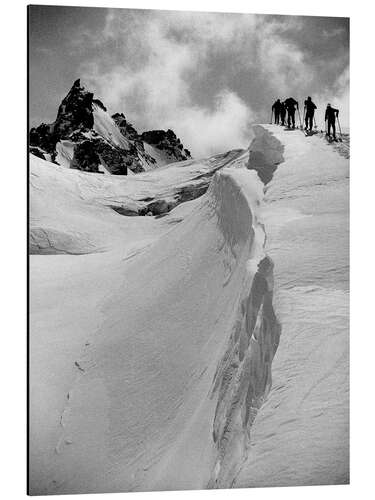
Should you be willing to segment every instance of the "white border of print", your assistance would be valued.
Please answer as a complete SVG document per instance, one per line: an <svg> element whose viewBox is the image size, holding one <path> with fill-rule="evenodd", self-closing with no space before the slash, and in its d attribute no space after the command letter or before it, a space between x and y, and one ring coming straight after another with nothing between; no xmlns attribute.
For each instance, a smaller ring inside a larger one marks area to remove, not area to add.
<svg viewBox="0 0 375 500"><path fill-rule="evenodd" d="M368 2L361 2L315 0L311 2L258 0L181 0L177 3L170 0L152 0L52 1L35 0L39 4L153 8L191 10L338 16L351 16L351 275L351 485L331 487L277 488L232 490L138 493L133 498L138 500L181 499L201 499L205 498L242 500L251 496L260 499L276 498L282 500L327 498L334 499L371 498L374 494L374 403L371 367L374 355L373 285L374 223L374 140L368 119L373 110L367 108L373 101L374 66L373 61L375 7ZM9 0L1 5L1 64L0 95L1 179L0 212L2 217L1 230L1 359L0 363L1 403L1 494L8 500L25 498L26 494L26 331L26 235L26 164L25 160L26 124L26 0ZM116 498L111 494L85 495L85 499ZM78 497L67 495L66 499Z"/></svg>

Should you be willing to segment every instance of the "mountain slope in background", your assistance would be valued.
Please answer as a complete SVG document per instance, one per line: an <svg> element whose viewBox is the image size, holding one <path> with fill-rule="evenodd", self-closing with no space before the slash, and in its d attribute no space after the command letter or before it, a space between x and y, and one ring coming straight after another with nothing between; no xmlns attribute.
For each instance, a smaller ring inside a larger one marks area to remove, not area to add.
<svg viewBox="0 0 375 500"><path fill-rule="evenodd" d="M128 121L122 113L116 113L111 117L108 113L106 108L100 100L94 98L93 94L82 87L78 78L74 83L71 89L59 107L56 119L52 124L42 124L30 130L29 141L31 154L66 167L90 172L126 175L129 170L134 173L143 172L173 162L185 160L191 158L190 153L171 130L164 131L160 130L145 132L140 135Z"/></svg>

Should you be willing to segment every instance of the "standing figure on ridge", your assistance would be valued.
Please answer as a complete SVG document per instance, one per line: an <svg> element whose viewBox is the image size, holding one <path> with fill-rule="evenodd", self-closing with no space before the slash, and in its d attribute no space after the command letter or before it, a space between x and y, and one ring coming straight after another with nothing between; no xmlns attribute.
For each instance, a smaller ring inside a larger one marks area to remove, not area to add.
<svg viewBox="0 0 375 500"><path fill-rule="evenodd" d="M275 124L279 124L279 119L280 115L281 105L280 99L277 99L272 106L272 110L274 113L274 122Z"/></svg>
<svg viewBox="0 0 375 500"><path fill-rule="evenodd" d="M288 128L290 128L292 123L292 127L294 130L295 126L295 113L296 109L299 109L298 103L294 98L290 97L289 98L285 100L285 106L287 110L288 114L287 123Z"/></svg>
<svg viewBox="0 0 375 500"><path fill-rule="evenodd" d="M282 126L286 126L285 125L286 110L285 103L283 102L281 102L280 112L281 124Z"/></svg>
<svg viewBox="0 0 375 500"><path fill-rule="evenodd" d="M308 96L304 103L305 111L305 130L310 130L311 133L313 126L313 121L315 109L317 109L317 107L313 102L310 96Z"/></svg>
<svg viewBox="0 0 375 500"><path fill-rule="evenodd" d="M338 117L339 111L339 110L332 107L331 106L328 102L325 114L325 121L328 122L327 125L327 136L330 137L331 126L332 127L333 137L335 141L336 139L336 130L335 125L336 117Z"/></svg>

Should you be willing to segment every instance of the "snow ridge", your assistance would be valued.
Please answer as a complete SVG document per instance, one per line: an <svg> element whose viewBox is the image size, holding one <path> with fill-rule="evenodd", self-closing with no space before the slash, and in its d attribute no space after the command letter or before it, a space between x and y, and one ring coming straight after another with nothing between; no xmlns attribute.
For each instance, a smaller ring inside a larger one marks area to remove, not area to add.
<svg viewBox="0 0 375 500"><path fill-rule="evenodd" d="M244 291L240 300L237 318L232 330L226 351L218 367L214 382L213 394L218 393L218 399L213 426L213 438L217 447L218 455L208 486L212 488L230 488L242 463L246 459L250 444L250 429L258 411L267 396L272 384L271 365L278 346L281 330L281 326L277 319L272 305L273 289L273 265L270 257L264 257L260 263L250 288Z"/></svg>
<svg viewBox="0 0 375 500"><path fill-rule="evenodd" d="M248 274L241 292L236 315L226 350L217 368L212 389L211 397L218 396L213 425L213 437L217 450L217 458L208 484L208 488L231 488L242 463L247 459L250 445L250 430L258 410L262 405L271 389L272 381L271 367L279 342L281 331L281 326L275 314L272 302L273 296L273 263L269 256L265 255L257 262L253 257L260 254L253 236L256 232L264 234L257 240L262 242L262 252L264 247L266 238L264 227L257 219L257 208L251 207L254 197L237 197L236 208L241 216L248 218L252 225L250 231L252 235L248 268L257 268L255 274ZM256 126L254 139L251 144L248 168L256 170L263 182L271 180L274 171L282 160L282 144L262 128ZM236 218L236 228L247 227ZM222 213L227 214L234 207L225 207ZM225 200L226 196L221 193L216 198ZM222 190L228 188L221 183ZM228 227L222 231L228 233Z"/></svg>
<svg viewBox="0 0 375 500"><path fill-rule="evenodd" d="M37 158L32 160L32 227L46 229L49 242L37 237L35 244L62 248L62 242L51 241L50 228L72 236L65 250L88 251L93 255L33 256L32 280L40 285L39 295L34 291L33 353L40 364L46 367L51 359L58 368L60 389L58 394L37 369L32 374L32 385L49 405L41 413L35 396L31 422L44 422L33 427L31 450L43 450L32 458L31 493L78 493L231 487L249 453L251 426L271 387L271 366L278 345L281 328L273 309L273 263L265 252L266 234L262 219L264 188L259 171L251 171L253 144L249 152L235 151L199 162L191 160L123 179L66 169ZM199 187L202 181L210 185L202 196L174 208L163 217L125 217L115 212L108 204L150 203L143 200L172 199L181 187ZM50 339L51 332L60 341L74 331L71 351L44 351L44 338ZM68 278L72 280L71 293L68 298L57 287ZM258 135L257 150L261 151L271 139ZM264 152L262 161L265 168L277 160ZM58 312L50 313L49 296L58 304ZM51 262L57 270L48 283Z"/></svg>
<svg viewBox="0 0 375 500"><path fill-rule="evenodd" d="M253 128L254 138L250 145L249 159L248 168L256 171L264 184L268 184L272 179L274 173L280 163L284 161L283 155L284 147L278 139L263 127L260 125L254 125Z"/></svg>

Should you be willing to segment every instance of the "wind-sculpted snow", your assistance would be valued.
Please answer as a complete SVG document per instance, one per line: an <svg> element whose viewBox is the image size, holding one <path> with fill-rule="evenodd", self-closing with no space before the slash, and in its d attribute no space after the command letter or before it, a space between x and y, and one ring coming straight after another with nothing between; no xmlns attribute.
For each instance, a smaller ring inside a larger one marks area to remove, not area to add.
<svg viewBox="0 0 375 500"><path fill-rule="evenodd" d="M31 281L39 280L32 298L32 369L31 452L44 451L31 457L31 489L33 493L49 493L198 488L228 485L248 447L248 430L253 414L270 388L270 366L278 342L279 326L272 312L272 262L264 255L265 232L258 218L264 188L256 173L246 169L248 155L242 151L229 155L221 155L194 166L205 177L216 172L206 194L195 200L184 203L162 219L146 217L125 217L108 210L119 221L149 221L148 243L126 253L120 237L116 242L116 250L90 256L35 256L31 271ZM82 181L86 174L68 171L75 179L80 175L79 190L81 203L95 199L97 213L107 209L91 184L92 174L87 174L91 190ZM52 352L43 345L44 334L51 336L52 323L52 337L67 342L73 328L75 341L61 352ZM41 365L48 365L47 356L59 373L59 391L40 375ZM63 167L55 167L54 179L64 191L64 197L76 195L77 185L58 175ZM59 306L58 316L67 314L69 319L56 322L56 316L41 298L52 289ZM68 302L60 300L65 272L69 273L71 293ZM53 261L58 278L39 281ZM73 265L74 259L79 259L85 279ZM192 163L179 170L180 183ZM38 175L54 171L39 164ZM225 388L229 370L234 380ZM95 282L94 290L83 283L87 280ZM39 412L41 397L45 411ZM41 179L35 189L43 189ZM173 167L167 178L173 179ZM253 409L245 411L248 403ZM36 427L42 419L44 426ZM240 456L236 450L242 445Z"/></svg>
<svg viewBox="0 0 375 500"><path fill-rule="evenodd" d="M259 125L253 126L254 138L251 143L249 149L249 157L248 168L256 171L264 184L268 184L270 182L277 167L284 160L283 156L284 146L274 135L267 133L263 127Z"/></svg>
<svg viewBox="0 0 375 500"><path fill-rule="evenodd" d="M30 154L30 252L36 254L49 254L60 253L83 254L101 251L117 247L120 242L131 240L134 236L134 230L147 233L149 227L164 226L153 221L142 220L138 217L132 221L119 215L135 216L142 215L165 215L181 203L197 198L205 192L215 171L222 168L227 164L240 164L247 153L240 149L205 160L178 162L156 170L134 176L105 176L98 174L82 172L54 164ZM64 141L58 149L60 157L69 155L69 148Z"/></svg>
<svg viewBox="0 0 375 500"><path fill-rule="evenodd" d="M233 487L310 485L321 484L340 484L349 482L349 195L349 161L319 136L306 137L299 130L286 131L276 126L263 126L264 134L271 135L284 145L284 162L279 165L267 187L264 200L263 217L267 235L265 250L274 262L274 306L277 317L282 325L282 334L279 347L272 366L273 387L265 403L259 411L252 427L250 451L233 482Z"/></svg>
<svg viewBox="0 0 375 500"><path fill-rule="evenodd" d="M213 429L213 438L217 447L217 456L214 469L208 487L230 487L249 451L251 434L250 429L258 411L267 396L272 384L272 362L279 343L281 327L275 315L272 302L273 292L273 263L267 256L260 261L256 275L251 277L251 286L243 290L238 307L237 318L232 331L226 352L218 367L215 377L213 393L218 396Z"/></svg>
<svg viewBox="0 0 375 500"><path fill-rule="evenodd" d="M258 126L249 151L234 151L205 160L181 162L125 178L74 171L34 157L31 164L31 233L34 253L67 254L31 256L30 381L30 487L33 494L108 492L334 483L348 481L348 351L347 160L317 137L306 138L299 130L287 133L278 127Z"/></svg>

